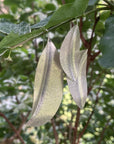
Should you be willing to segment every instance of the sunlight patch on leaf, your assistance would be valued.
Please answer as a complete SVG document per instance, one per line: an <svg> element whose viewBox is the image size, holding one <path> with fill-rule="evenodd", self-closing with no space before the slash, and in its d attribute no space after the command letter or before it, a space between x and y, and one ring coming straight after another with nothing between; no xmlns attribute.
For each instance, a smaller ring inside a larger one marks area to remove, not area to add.
<svg viewBox="0 0 114 144"><path fill-rule="evenodd" d="M20 35L25 34L31 32L30 25L24 22L22 22L19 24L14 24L10 22L1 21L0 24L0 32L7 34L12 33L16 33Z"/></svg>

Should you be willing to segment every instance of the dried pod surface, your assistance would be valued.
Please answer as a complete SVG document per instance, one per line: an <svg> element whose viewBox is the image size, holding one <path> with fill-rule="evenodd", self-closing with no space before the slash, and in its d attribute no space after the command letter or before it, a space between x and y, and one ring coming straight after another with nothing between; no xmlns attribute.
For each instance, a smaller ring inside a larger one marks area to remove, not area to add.
<svg viewBox="0 0 114 144"><path fill-rule="evenodd" d="M75 58L76 60L76 52L79 52L80 48L80 36L78 26L74 26L68 33L65 38L62 44L60 51L60 59L61 65L63 69L67 76L68 77L72 80L76 80L78 75L78 69L76 63L78 64L79 63L78 61L79 57L76 62ZM80 58L80 55L79 56Z"/></svg>
<svg viewBox="0 0 114 144"><path fill-rule="evenodd" d="M59 60L59 56L58 52L55 47L53 43L49 41L46 46L42 53L41 57L40 57L36 72L35 78L34 91L34 96L32 112L32 116L31 118L26 125L29 126L40 126L44 124L49 121L54 116L60 105L62 98L63 80L62 76L62 72Z"/></svg>
<svg viewBox="0 0 114 144"><path fill-rule="evenodd" d="M87 56L87 51L84 50L83 52L82 50L83 54L82 59L80 61L80 65L78 75L78 77L76 81L73 81L68 78L67 79L68 84L69 88L70 91L74 100L78 106L82 109L84 106L86 101L87 95L87 87L86 72Z"/></svg>
<svg viewBox="0 0 114 144"><path fill-rule="evenodd" d="M87 50L81 50L80 52L80 37L79 30L78 26L74 26L68 33L65 38L62 44L60 52L60 59L61 65L65 73L66 73L68 85L73 98L78 106L81 108L83 108L87 97L87 85L86 74L87 56Z"/></svg>

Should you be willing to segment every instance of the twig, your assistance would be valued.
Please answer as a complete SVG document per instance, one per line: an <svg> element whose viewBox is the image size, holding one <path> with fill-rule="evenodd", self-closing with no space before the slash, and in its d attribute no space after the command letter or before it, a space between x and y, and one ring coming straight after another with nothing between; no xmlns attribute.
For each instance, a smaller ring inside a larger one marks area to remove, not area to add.
<svg viewBox="0 0 114 144"><path fill-rule="evenodd" d="M89 123L92 117L92 116L94 113L96 105L98 102L98 97L100 90L101 89L99 89L96 95L96 97L95 104L91 113L89 117L85 126L79 135L78 139L77 144L79 144L80 139L83 135L86 130ZM102 84L102 83L101 81L100 88Z"/></svg>
<svg viewBox="0 0 114 144"><path fill-rule="evenodd" d="M97 12L95 12L95 20L92 31L91 36L89 43L88 52L88 57L89 55L91 60L91 58L92 45L93 35L97 24L100 18L101 17L97 17Z"/></svg>
<svg viewBox="0 0 114 144"><path fill-rule="evenodd" d="M25 144L24 140L22 138L19 134L16 129L13 125L8 119L2 112L0 112L0 116L2 116L7 122L13 131L16 133L22 144Z"/></svg>
<svg viewBox="0 0 114 144"><path fill-rule="evenodd" d="M18 129L16 134L15 134L10 138L10 142L14 142L12 141L18 136L17 133L20 134L23 126L27 119L30 113L29 111L26 116L26 118L25 116L21 124Z"/></svg>
<svg viewBox="0 0 114 144"><path fill-rule="evenodd" d="M96 4L96 5L100 6L98 5L103 6L107 6L107 4L98 4L100 3Z"/></svg>
<svg viewBox="0 0 114 144"><path fill-rule="evenodd" d="M101 133L100 137L100 141L99 139L98 144L102 144L101 143L103 139L104 134L108 126L111 119L111 117L107 122Z"/></svg>
<svg viewBox="0 0 114 144"><path fill-rule="evenodd" d="M90 83L88 89L88 95L92 89L94 85L99 79L102 74L100 73L101 74L97 75L97 77L93 83L92 84L92 79L91 80L90 78ZM94 71L92 69L91 73ZM92 76L91 74L91 78L92 78Z"/></svg>
<svg viewBox="0 0 114 144"><path fill-rule="evenodd" d="M87 63L87 73L89 68L90 63L94 61L95 59L101 52L99 51L95 53L93 54L95 55L91 55L90 51L91 53L91 50L88 50L88 54ZM91 46L90 45L90 47L91 47Z"/></svg>
<svg viewBox="0 0 114 144"><path fill-rule="evenodd" d="M62 4L64 5L65 4L65 0L62 0Z"/></svg>
<svg viewBox="0 0 114 144"><path fill-rule="evenodd" d="M97 12L95 12L95 20L92 31L90 41L89 43L91 44L93 39L93 35L97 24L100 18L101 17L97 17Z"/></svg>
<svg viewBox="0 0 114 144"><path fill-rule="evenodd" d="M56 144L59 144L58 135L56 129L56 127L54 119L52 117L51 121L53 128L53 130L55 138Z"/></svg>
<svg viewBox="0 0 114 144"><path fill-rule="evenodd" d="M114 4L107 0L103 0L110 6L114 6Z"/></svg>
<svg viewBox="0 0 114 144"><path fill-rule="evenodd" d="M99 17L97 17L97 10L95 13L95 20L92 31L90 40L87 48L88 48L88 54L87 67L87 73L88 71L88 70L90 63L100 54L100 50L98 54L97 52L97 56L96 54L93 56L91 56L92 46L93 35L97 24L99 20Z"/></svg>
<svg viewBox="0 0 114 144"><path fill-rule="evenodd" d="M35 61L38 62L38 56L37 52L38 46L37 41L38 40L34 39L33 44L35 51Z"/></svg>
<svg viewBox="0 0 114 144"><path fill-rule="evenodd" d="M20 104L20 102L16 94L16 98L17 104ZM24 116L22 112L21 115L22 121L24 118Z"/></svg>
<svg viewBox="0 0 114 144"><path fill-rule="evenodd" d="M97 52L93 54L95 55L91 55L91 61L94 61L97 56L102 52L100 51Z"/></svg>
<svg viewBox="0 0 114 144"><path fill-rule="evenodd" d="M79 29L80 31L80 37L86 49L87 48L89 47L89 44L85 39L82 33L83 21L82 16L80 19Z"/></svg>
<svg viewBox="0 0 114 144"><path fill-rule="evenodd" d="M19 129L18 129L16 134L15 134L10 138L10 142L14 142L12 141L18 136L17 133L20 135L24 122L20 125Z"/></svg>
<svg viewBox="0 0 114 144"><path fill-rule="evenodd" d="M71 118L71 119L69 123L69 127L68 125L69 129L69 133L68 131L69 135L68 138L69 136L69 140L72 144L72 136L71 138L72 130L72 123L74 115L73 112Z"/></svg>
<svg viewBox="0 0 114 144"><path fill-rule="evenodd" d="M74 131L73 142L72 144L75 144L76 142L77 135L77 131L79 123L80 113L80 108L78 106L77 110L77 114L76 118Z"/></svg>
<svg viewBox="0 0 114 144"><path fill-rule="evenodd" d="M78 144L79 144L80 139L83 135L85 131L86 130L89 123L91 119L94 112L94 110L93 110L90 115L84 128L80 134L79 133L79 137L77 143ZM94 106L94 108L95 108L95 107Z"/></svg>

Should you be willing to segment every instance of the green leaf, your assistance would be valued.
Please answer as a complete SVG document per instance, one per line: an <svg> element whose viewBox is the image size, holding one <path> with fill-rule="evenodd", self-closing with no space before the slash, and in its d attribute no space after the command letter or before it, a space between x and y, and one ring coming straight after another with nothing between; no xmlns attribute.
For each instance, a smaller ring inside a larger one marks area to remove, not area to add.
<svg viewBox="0 0 114 144"><path fill-rule="evenodd" d="M0 14L0 19L8 19L12 21L15 21L14 17L10 14Z"/></svg>
<svg viewBox="0 0 114 144"><path fill-rule="evenodd" d="M59 56L58 52L52 42L48 42L40 58L37 68L35 77L34 92L34 96L32 112L32 116L31 118L26 125L35 126L39 126L44 124L48 122L54 116L60 105L62 98L62 83L63 79L62 76L62 72L59 60Z"/></svg>
<svg viewBox="0 0 114 144"><path fill-rule="evenodd" d="M54 4L50 3L49 3L45 5L45 10L49 11L48 10L50 11L54 11L56 8Z"/></svg>
<svg viewBox="0 0 114 144"><path fill-rule="evenodd" d="M97 23L95 31L98 36L102 36L102 34L103 34L105 29L104 24L100 19L98 23Z"/></svg>
<svg viewBox="0 0 114 144"><path fill-rule="evenodd" d="M89 0L89 1L88 5L91 6L95 5L99 0Z"/></svg>
<svg viewBox="0 0 114 144"><path fill-rule="evenodd" d="M16 33L11 33L7 36L0 42L0 52L1 50L1 49L10 48L14 48L21 45L22 44L29 40L30 40L35 37L40 35L42 33L43 29L37 29L39 30L34 30L33 32L22 35L14 34Z"/></svg>
<svg viewBox="0 0 114 144"><path fill-rule="evenodd" d="M51 16L48 17L38 23L35 24L31 26L31 29L36 29L46 26L49 21L51 17Z"/></svg>
<svg viewBox="0 0 114 144"><path fill-rule="evenodd" d="M30 25L24 22L22 22L19 24L14 24L10 22L6 22L2 21L4 22L0 22L0 32L7 34L12 33L10 32L16 33L20 35L28 33L32 30L30 30Z"/></svg>
<svg viewBox="0 0 114 144"><path fill-rule="evenodd" d="M71 3L75 1L76 0L65 0L66 5L67 3ZM63 5L62 0L57 0L58 4L59 4Z"/></svg>
<svg viewBox="0 0 114 144"><path fill-rule="evenodd" d="M78 16L81 16L84 12L87 6L88 2L88 0L76 0L75 2L71 4L67 4L63 6L54 13L51 18L47 25L37 30L33 30L31 33L27 33L23 35L19 35L21 36L11 33L3 39L0 43L0 55L1 53L1 49L2 51L3 53L3 48L17 48L15 47L19 46L24 43L44 33L45 32L47 32L47 28L48 29L53 26L58 25L66 20L71 20L69 19L74 18Z"/></svg>
<svg viewBox="0 0 114 144"><path fill-rule="evenodd" d="M13 0L15 1L9 0L5 0L4 3L6 5L10 5L8 6L14 5L18 6L21 2L20 0Z"/></svg>
<svg viewBox="0 0 114 144"><path fill-rule="evenodd" d="M60 6L62 7L58 9L52 16L48 24L46 24L50 27L64 22L65 21L69 20L70 19L75 18L82 15L86 9L88 4L88 0L75 0L74 3L64 4L66 5Z"/></svg>
<svg viewBox="0 0 114 144"><path fill-rule="evenodd" d="M104 35L101 40L100 43L100 49L103 55L102 56L99 60L99 62L101 66L106 68L110 68L114 67L114 15L110 17L106 20L105 29L106 27Z"/></svg>

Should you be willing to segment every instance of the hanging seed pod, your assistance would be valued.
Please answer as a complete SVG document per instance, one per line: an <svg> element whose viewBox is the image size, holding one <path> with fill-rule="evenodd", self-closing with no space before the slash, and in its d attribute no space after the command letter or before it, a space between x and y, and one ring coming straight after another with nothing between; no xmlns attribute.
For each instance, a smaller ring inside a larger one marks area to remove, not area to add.
<svg viewBox="0 0 114 144"><path fill-rule="evenodd" d="M42 53L41 57L40 57L38 65L36 71L34 89L34 95L32 111L31 115L32 115L30 120L28 121L26 125L29 126L40 126L46 123L51 120L52 117L54 116L58 109L60 105L62 98L63 80L62 76L62 72L59 60L59 55L57 50L52 42L48 41L48 42L45 48Z"/></svg>
<svg viewBox="0 0 114 144"><path fill-rule="evenodd" d="M77 105L81 108L83 108L87 97L87 88L86 73L87 55L87 50L84 50L80 51L80 35L78 26L74 26L68 33L65 38L62 44L60 52L60 62L63 69L66 74L67 78L68 86L73 98Z"/></svg>
<svg viewBox="0 0 114 144"><path fill-rule="evenodd" d="M87 56L87 50L82 51L83 53L82 59L80 61L79 65L80 65L77 79L75 80L77 81L72 81L71 79L67 78L67 80L69 88L70 91L74 100L78 106L82 109L84 106L86 101L87 95L87 87L86 72Z"/></svg>
<svg viewBox="0 0 114 144"><path fill-rule="evenodd" d="M76 53L80 51L80 36L78 26L74 26L68 33L65 38L61 46L60 53L60 59L61 65L63 69L67 76L68 77L72 80L76 81L75 80L77 79L78 73L78 69L77 65L79 64L80 55L78 56L79 58L78 57L76 62Z"/></svg>

